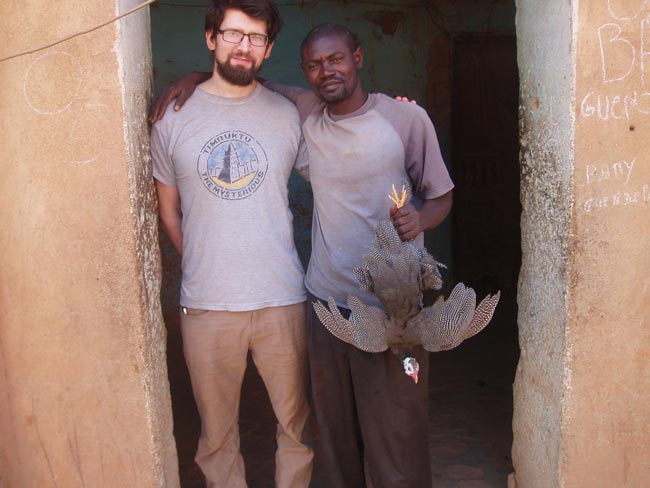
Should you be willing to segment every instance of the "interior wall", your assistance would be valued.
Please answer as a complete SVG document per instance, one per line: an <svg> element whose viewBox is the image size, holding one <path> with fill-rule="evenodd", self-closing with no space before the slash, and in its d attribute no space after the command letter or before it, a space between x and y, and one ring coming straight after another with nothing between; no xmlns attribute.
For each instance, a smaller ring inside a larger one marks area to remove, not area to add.
<svg viewBox="0 0 650 488"><path fill-rule="evenodd" d="M165 358L165 331L158 300L160 279L155 202L148 153L146 115L151 89L151 59L149 39L149 14L143 9L128 18L33 53L0 61L0 111L0 163L3 175L0 181L0 375L0 486L4 488L59 487L173 487L179 485ZM84 0L48 3L29 1L0 3L1 57L42 46L108 20L139 3L135 0L112 1Z"/></svg>
<svg viewBox="0 0 650 488"><path fill-rule="evenodd" d="M516 315L516 289L521 259L520 224L521 208L519 198L520 181L519 172L519 140L518 119L519 87L516 40L514 35L481 33L455 37L453 47L453 86L452 134L453 172L455 187L452 220L453 242L453 281L461 281L476 290L478 296L500 290L501 296L496 319L509 329L513 338L517 338Z"/></svg>

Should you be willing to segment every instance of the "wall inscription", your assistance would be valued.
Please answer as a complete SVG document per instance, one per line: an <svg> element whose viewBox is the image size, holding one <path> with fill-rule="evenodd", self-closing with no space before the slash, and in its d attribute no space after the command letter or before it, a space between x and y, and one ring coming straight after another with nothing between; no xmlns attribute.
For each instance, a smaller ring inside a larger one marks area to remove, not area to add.
<svg viewBox="0 0 650 488"><path fill-rule="evenodd" d="M650 0L602 0L600 9L595 15L603 14L603 21L595 23L596 27L587 36L588 41L580 50L579 56L589 55L596 60L590 73L582 79L584 89L579 91L576 110L579 118L603 124L603 138L593 150L602 152L598 160L588 162L581 170L577 183L585 189L583 201L578 203L586 213L605 209L650 208L650 180L647 169L649 156L639 146L640 131L637 126L648 124L650 110Z"/></svg>

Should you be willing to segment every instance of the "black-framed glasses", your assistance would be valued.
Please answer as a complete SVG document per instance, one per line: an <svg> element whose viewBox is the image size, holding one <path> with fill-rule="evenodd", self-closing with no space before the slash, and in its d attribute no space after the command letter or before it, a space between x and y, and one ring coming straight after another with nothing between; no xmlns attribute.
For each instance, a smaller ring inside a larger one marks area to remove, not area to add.
<svg viewBox="0 0 650 488"><path fill-rule="evenodd" d="M268 42L268 36L254 33L246 34L236 30L218 30L222 37L223 41L230 43L237 44L241 42L245 36L249 38L250 44L254 46L261 47L267 46Z"/></svg>

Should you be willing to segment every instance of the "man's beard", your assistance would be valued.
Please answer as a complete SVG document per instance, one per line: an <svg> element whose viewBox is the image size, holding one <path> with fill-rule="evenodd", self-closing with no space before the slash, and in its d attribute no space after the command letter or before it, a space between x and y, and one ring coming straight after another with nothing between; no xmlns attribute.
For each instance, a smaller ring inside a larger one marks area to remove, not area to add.
<svg viewBox="0 0 650 488"><path fill-rule="evenodd" d="M253 83L260 67L253 66L250 68L232 66L230 63L231 56L229 56L223 64L218 60L215 59L217 71L222 78L233 85L242 86L247 86Z"/></svg>
<svg viewBox="0 0 650 488"><path fill-rule="evenodd" d="M344 90L337 93L329 93L318 91L318 95L321 100L328 104L335 104L346 100L350 95L349 91Z"/></svg>
<svg viewBox="0 0 650 488"><path fill-rule="evenodd" d="M351 97L354 91L354 88L350 88L345 82L344 80L337 80L341 81L341 85L339 89L334 92L330 92L322 89L321 86L322 83L317 86L317 94L319 98L323 101L328 104L336 104L344 101Z"/></svg>

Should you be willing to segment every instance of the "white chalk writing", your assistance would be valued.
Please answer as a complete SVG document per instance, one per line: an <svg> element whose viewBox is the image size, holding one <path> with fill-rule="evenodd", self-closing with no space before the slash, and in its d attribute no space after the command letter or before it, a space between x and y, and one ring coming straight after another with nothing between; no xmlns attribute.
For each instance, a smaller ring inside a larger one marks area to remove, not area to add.
<svg viewBox="0 0 650 488"><path fill-rule="evenodd" d="M650 0L608 0L608 10L611 17L619 21L626 22L633 20L638 17L647 6L650 5Z"/></svg>
<svg viewBox="0 0 650 488"><path fill-rule="evenodd" d="M602 79L603 83L609 83L626 79L633 72L636 65L638 64L641 80L641 85L645 86L645 67L650 51L646 45L647 34L650 29L650 18L646 16L638 22L638 46L624 34L621 25L614 23L608 23L601 25L598 29L598 36L601 58Z"/></svg>
<svg viewBox="0 0 650 488"><path fill-rule="evenodd" d="M600 47L603 79L603 83L607 83L624 79L630 74L634 66L636 58L636 49L630 41L621 36L621 28L618 24L608 23L599 27L598 32ZM612 64L616 69L616 73L612 74L607 70L612 70ZM618 61L615 65L611 60L613 59Z"/></svg>
<svg viewBox="0 0 650 488"><path fill-rule="evenodd" d="M600 71L599 86L588 87L578 96L578 117L601 121L620 121L626 125L617 127L624 130L625 140L632 142L631 137L636 141L641 134L634 134L639 119L650 114L650 81L646 79L646 66L650 66L650 0L607 0L608 18L596 28L590 46L598 50L600 57L600 66L593 66ZM584 196L578 204L583 211L590 212L607 209L642 208L648 209L650 200L650 185L644 179L644 162L637 151L637 158L629 154L611 155L611 150L624 148L617 143L623 133L602 134L605 143L599 153L600 160L593 160L581 167L582 179L578 183L584 190ZM635 147L625 142L624 147Z"/></svg>
<svg viewBox="0 0 650 488"><path fill-rule="evenodd" d="M603 182L609 180L623 181L624 186L628 184L633 171L636 159L629 161L624 160L611 163L601 164L597 164L595 163L586 165L586 185Z"/></svg>
<svg viewBox="0 0 650 488"><path fill-rule="evenodd" d="M579 115L583 118L594 118L602 121L615 120L631 121L635 115L650 115L650 83L646 78L646 67L650 61L650 0L631 2L608 0L608 10L612 21L606 22L597 27L596 32L600 57L601 89L589 89L581 98ZM620 82L625 82L628 88L613 92L605 88L611 86L616 86Z"/></svg>
<svg viewBox="0 0 650 488"><path fill-rule="evenodd" d="M582 100L580 107L580 115L585 118L596 117L601 120L617 119L618 120L630 120L631 116L636 113L650 115L650 91L638 93L635 89L625 93L609 95L597 94L592 91L588 92Z"/></svg>
<svg viewBox="0 0 650 488"><path fill-rule="evenodd" d="M638 189L626 191L619 191L599 197L589 198L583 203L583 209L588 212L610 208L620 207L621 208L646 204L650 203L650 185L644 184Z"/></svg>
<svg viewBox="0 0 650 488"><path fill-rule="evenodd" d="M69 109L76 97L82 82L82 71L81 66L77 59L67 52L57 51L50 51L37 57L28 67L23 78L23 96L28 106L34 111L42 115L53 115ZM52 74L57 68L66 74L58 78Z"/></svg>

